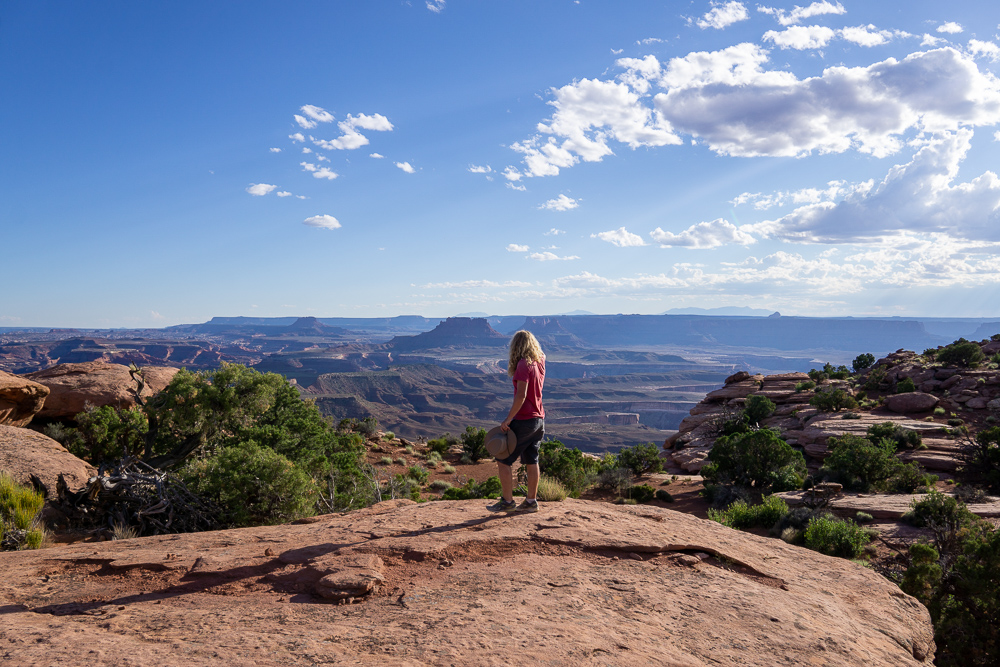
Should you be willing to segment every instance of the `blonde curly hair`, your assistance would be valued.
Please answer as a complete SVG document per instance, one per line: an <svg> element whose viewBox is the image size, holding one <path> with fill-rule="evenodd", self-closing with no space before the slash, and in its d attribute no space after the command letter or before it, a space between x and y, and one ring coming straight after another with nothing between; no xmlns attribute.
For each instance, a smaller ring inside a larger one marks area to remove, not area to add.
<svg viewBox="0 0 1000 667"><path fill-rule="evenodd" d="M509 376L513 377L518 363L522 358L530 364L531 363L543 360L545 357L537 340L530 331L522 330L518 330L513 336L510 343L510 349L508 367L507 371Z"/></svg>

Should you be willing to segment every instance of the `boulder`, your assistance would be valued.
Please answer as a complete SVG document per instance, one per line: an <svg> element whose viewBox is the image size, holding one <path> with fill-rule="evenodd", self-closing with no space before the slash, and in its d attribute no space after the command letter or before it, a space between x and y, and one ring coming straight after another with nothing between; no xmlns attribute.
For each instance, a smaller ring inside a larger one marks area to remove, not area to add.
<svg viewBox="0 0 1000 667"><path fill-rule="evenodd" d="M939 400L935 395L918 392L908 392L906 393L891 395L886 397L884 403L887 408L892 411L900 414L925 412L931 410L938 404Z"/></svg>
<svg viewBox="0 0 1000 667"><path fill-rule="evenodd" d="M0 425L7 425L17 427L25 427L42 407L49 393L49 389L43 385L19 376L0 371Z"/></svg>
<svg viewBox="0 0 1000 667"><path fill-rule="evenodd" d="M744 380L734 382L707 394L704 400L706 402L721 402L735 398L744 398L749 395L756 392L760 387L760 383L763 379L763 375L756 375Z"/></svg>
<svg viewBox="0 0 1000 667"><path fill-rule="evenodd" d="M738 371L738 372L726 378L723 385L728 385L736 382L740 382L745 380L751 377L750 373L746 371Z"/></svg>
<svg viewBox="0 0 1000 667"><path fill-rule="evenodd" d="M59 474L63 474L70 488L75 489L83 487L91 476L96 472L94 468L69 452L58 442L40 433L27 429L10 426L0 426L0 469L12 475L17 482L30 485L30 475L35 474L54 495Z"/></svg>
<svg viewBox="0 0 1000 667"><path fill-rule="evenodd" d="M75 667L98 664L227 665L355 664L360 665L453 665L568 664L757 666L822 664L828 667L915 667L932 664L935 648L928 610L881 575L852 563L660 507L625 506L569 499L543 505L541 514L498 515L487 512L488 501L445 501L421 504L397 500L342 515L326 515L308 523L59 546L39 551L5 553L0 584L0 636L19 640L3 643L4 658L12 664Z"/></svg>
<svg viewBox="0 0 1000 667"><path fill-rule="evenodd" d="M136 385L129 374L127 366L99 361L80 363L60 364L47 369L21 376L48 387L51 392L38 416L42 418L57 419L71 418L83 411L88 403L96 407L108 405L127 409L136 405L133 391ZM145 382L142 397L151 396L163 389L180 369L169 367L143 367Z"/></svg>

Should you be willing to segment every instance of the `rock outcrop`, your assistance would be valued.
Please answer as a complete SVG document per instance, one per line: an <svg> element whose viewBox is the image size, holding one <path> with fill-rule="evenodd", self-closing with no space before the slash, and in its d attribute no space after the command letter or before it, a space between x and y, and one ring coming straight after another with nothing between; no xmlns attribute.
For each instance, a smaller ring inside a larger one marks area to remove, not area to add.
<svg viewBox="0 0 1000 667"><path fill-rule="evenodd" d="M447 501L418 504L398 499L345 515L327 515L302 524L145 538L4 554L4 577L0 584L0 627L4 656L16 664L59 664L66 667L107 663L208 665L233 664L509 665L513 664L718 665L804 665L898 667L932 664L933 632L927 610L883 577L855 564L661 508L617 506L581 501L546 504L542 513L496 516L486 510L487 501Z"/></svg>
<svg viewBox="0 0 1000 667"><path fill-rule="evenodd" d="M127 366L99 361L71 364L60 364L47 369L21 376L47 387L51 392L38 416L42 418L57 419L71 418L83 411L87 403L97 407L108 405L125 408L136 405L133 391L136 386L129 374ZM177 372L178 368L150 366L143 368L145 381L143 397L150 396L165 388Z"/></svg>
<svg viewBox="0 0 1000 667"><path fill-rule="evenodd" d="M925 448L901 452L900 459L917 462L931 472L952 473L960 466L960 444L949 434L948 417L959 413L967 420L983 420L992 413L1000 417L1000 371L987 365L979 369L962 369L932 364L914 352L900 350L878 361L875 367L858 376L857 381L864 384L873 372L884 377L877 388L870 391L852 388L848 382L838 380L826 381L818 390L837 387L878 398L882 404L872 409L823 413L809 404L816 390L795 390L795 386L811 380L805 372L765 376L739 372L727 378L723 387L709 393L680 424L678 432L666 439L664 457L675 466L690 472L700 471L718 434L718 421L739 409L750 395L766 396L777 405L776 413L762 424L780 429L786 442L803 451L810 466L818 467L828 453L827 442L831 437L849 434L864 436L870 426L890 421L920 434ZM910 379L920 391L892 393L898 382ZM981 343L985 355L1000 352L1000 341Z"/></svg>
<svg viewBox="0 0 1000 667"><path fill-rule="evenodd" d="M85 485L88 479L96 472L94 468L65 449L61 444L49 437L32 430L10 426L0 426L0 470L8 472L21 484L30 484L30 474L36 475L53 495L56 490L56 484L59 474L63 474L70 488L77 489Z"/></svg>
<svg viewBox="0 0 1000 667"><path fill-rule="evenodd" d="M42 408L49 391L47 387L22 377L0 371L0 425L7 425L17 427L26 426L31 420Z"/></svg>

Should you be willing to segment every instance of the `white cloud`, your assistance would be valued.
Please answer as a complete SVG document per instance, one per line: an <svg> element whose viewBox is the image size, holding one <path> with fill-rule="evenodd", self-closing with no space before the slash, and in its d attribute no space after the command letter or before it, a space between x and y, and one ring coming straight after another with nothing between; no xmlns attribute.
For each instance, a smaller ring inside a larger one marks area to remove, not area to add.
<svg viewBox="0 0 1000 667"><path fill-rule="evenodd" d="M767 31L763 36L763 41L771 41L782 49L792 48L798 50L824 48L835 35L833 30L824 26L812 25L814 26L791 26L782 31Z"/></svg>
<svg viewBox="0 0 1000 667"><path fill-rule="evenodd" d="M946 43L946 40L941 38L935 37L929 34L924 34L922 41L920 46L936 47L941 44Z"/></svg>
<svg viewBox="0 0 1000 667"><path fill-rule="evenodd" d="M518 288L531 287L532 283L520 281L508 281L500 282L485 280L467 280L458 282L428 283L419 286L423 289L471 289L498 288Z"/></svg>
<svg viewBox="0 0 1000 667"><path fill-rule="evenodd" d="M818 2L814 2L805 7L795 6L791 12L781 9L758 5L757 11L774 16L779 23L784 26L796 24L802 20L813 16L833 14L838 15L846 13L846 9L842 6L840 2L834 3L823 0Z"/></svg>
<svg viewBox="0 0 1000 667"><path fill-rule="evenodd" d="M549 251L544 252L538 252L529 254L526 258L541 261L566 261L579 259L579 257L574 255L572 256L559 256Z"/></svg>
<svg viewBox="0 0 1000 667"><path fill-rule="evenodd" d="M317 126L316 122L308 119L300 115L295 114L293 117L297 124L304 129L309 129L313 128Z"/></svg>
<svg viewBox="0 0 1000 667"><path fill-rule="evenodd" d="M407 162L395 162L394 165L406 173L411 174L415 173L416 169Z"/></svg>
<svg viewBox="0 0 1000 667"><path fill-rule="evenodd" d="M935 28L938 33L955 34L962 33L964 29L961 25L955 22L947 22Z"/></svg>
<svg viewBox="0 0 1000 667"><path fill-rule="evenodd" d="M150 313L151 318L155 320L162 320L166 318L158 312L154 310L151 310Z"/></svg>
<svg viewBox="0 0 1000 667"><path fill-rule="evenodd" d="M305 136L301 133L294 133L296 134L289 135L289 138L293 140L293 142L304 142L305 140Z"/></svg>
<svg viewBox="0 0 1000 667"><path fill-rule="evenodd" d="M324 123L332 122L334 120L334 116L322 108L312 105L303 105L300 109L304 114L314 121ZM307 126L302 126L308 129L315 126L315 122L311 125Z"/></svg>
<svg viewBox="0 0 1000 667"><path fill-rule="evenodd" d="M446 0L426 0L426 7L431 11L435 13L441 13L446 5Z"/></svg>
<svg viewBox="0 0 1000 667"><path fill-rule="evenodd" d="M334 180L340 175L335 172L324 166L317 169L312 174L314 178L321 179Z"/></svg>
<svg viewBox="0 0 1000 667"><path fill-rule="evenodd" d="M548 200L537 208L545 210L566 211L579 207L579 201L569 197L561 193L557 198Z"/></svg>
<svg viewBox="0 0 1000 667"><path fill-rule="evenodd" d="M749 231L768 237L791 241L829 243L866 241L908 233L934 234L955 239L995 242L1000 241L1000 180L994 172L987 171L967 182L954 184L959 168L971 145L972 130L963 129L928 140L907 164L893 166L881 182L866 188L856 188L837 203L827 201L803 206L780 218L747 226Z"/></svg>
<svg viewBox="0 0 1000 667"><path fill-rule="evenodd" d="M286 191L278 191L275 196L282 198L292 196L293 193Z"/></svg>
<svg viewBox="0 0 1000 667"><path fill-rule="evenodd" d="M511 166L509 166L504 169L503 176L509 181L518 181L524 176L517 169Z"/></svg>
<svg viewBox="0 0 1000 667"><path fill-rule="evenodd" d="M891 31L883 30L879 30L873 25L849 27L840 29L838 33L841 38L847 41L866 47L872 47L881 45L886 43L892 39L893 35Z"/></svg>
<svg viewBox="0 0 1000 667"><path fill-rule="evenodd" d="M556 228L550 228L550 230L542 235L549 236L557 236L566 233L565 230L561 230Z"/></svg>
<svg viewBox="0 0 1000 667"><path fill-rule="evenodd" d="M376 152L370 154L369 157L377 159L383 159L385 156Z"/></svg>
<svg viewBox="0 0 1000 667"><path fill-rule="evenodd" d="M509 252L527 252L530 246L511 243L505 248Z"/></svg>
<svg viewBox="0 0 1000 667"><path fill-rule="evenodd" d="M737 22L749 19L749 14L743 3L736 1L731 1L724 4L711 3L714 7L695 23L702 29L710 28L722 29Z"/></svg>
<svg viewBox="0 0 1000 667"><path fill-rule="evenodd" d="M254 196L264 196L275 190L277 186L275 185L262 183L258 184L251 184L245 191Z"/></svg>
<svg viewBox="0 0 1000 667"><path fill-rule="evenodd" d="M283 150L281 148L273 147L272 146L269 150L270 152L275 153L279 153Z"/></svg>
<svg viewBox="0 0 1000 667"><path fill-rule="evenodd" d="M506 182L506 187L513 190L523 192L527 190L526 186L522 184L515 184L511 182Z"/></svg>
<svg viewBox="0 0 1000 667"><path fill-rule="evenodd" d="M586 79L552 90L555 99L547 103L557 109L549 121L537 124L540 134L522 142L512 144L511 149L524 154L525 176L556 176L560 169L572 166L581 160L594 162L614 153L608 144L608 140L616 140L632 148L682 143L661 116L641 103L640 96L623 83ZM504 175L510 180L517 180L522 174L509 166Z"/></svg>
<svg viewBox="0 0 1000 667"><path fill-rule="evenodd" d="M662 38L650 37L651 38L646 38L636 41L636 45L647 45L659 43L665 43L668 41ZM624 49L620 49L617 51L612 50L612 54L620 54Z"/></svg>
<svg viewBox="0 0 1000 667"><path fill-rule="evenodd" d="M472 173L484 174L488 174L493 172L492 168L488 165L482 166L470 165L467 170Z"/></svg>
<svg viewBox="0 0 1000 667"><path fill-rule="evenodd" d="M624 226L616 230L602 232L595 234L591 234L591 238L596 238L613 244L619 247L644 246L645 244L641 236L628 232Z"/></svg>
<svg viewBox="0 0 1000 667"><path fill-rule="evenodd" d="M302 154L309 154L313 153L312 149L311 149L307 147L303 147L302 150Z"/></svg>
<svg viewBox="0 0 1000 667"><path fill-rule="evenodd" d="M700 249L713 248L729 244L748 245L755 243L757 239L722 218L707 222L700 222L679 233L665 231L658 227L649 234L653 240L663 246L676 246Z"/></svg>
<svg viewBox="0 0 1000 667"><path fill-rule="evenodd" d="M306 162L301 162L300 164L305 172L306 171L311 172L315 172L318 167L314 164Z"/></svg>
<svg viewBox="0 0 1000 667"><path fill-rule="evenodd" d="M342 225L335 217L323 214L309 217L302 222L307 226L324 229L339 229Z"/></svg>
<svg viewBox="0 0 1000 667"><path fill-rule="evenodd" d="M993 62L1000 61L1000 46L992 42L971 39L968 44L968 49L970 53L977 56L981 56Z"/></svg>
<svg viewBox="0 0 1000 667"><path fill-rule="evenodd" d="M314 144L326 150L353 150L369 144L369 139L357 130L361 129L369 131L390 131L394 129L390 121L384 116L380 114L367 115L362 113L356 116L349 114L345 120L337 123L342 135L333 140L313 139Z"/></svg>
<svg viewBox="0 0 1000 667"><path fill-rule="evenodd" d="M996 131L993 135L995 141L996 141L1000 142L1000 131Z"/></svg>
<svg viewBox="0 0 1000 667"><path fill-rule="evenodd" d="M817 203L821 201L833 201L839 197L857 189L870 189L872 182L849 187L845 181L830 181L825 188L805 188L795 191L780 191L769 194L744 192L729 202L733 206L751 204L755 210L767 210L774 207L789 204L800 204Z"/></svg>

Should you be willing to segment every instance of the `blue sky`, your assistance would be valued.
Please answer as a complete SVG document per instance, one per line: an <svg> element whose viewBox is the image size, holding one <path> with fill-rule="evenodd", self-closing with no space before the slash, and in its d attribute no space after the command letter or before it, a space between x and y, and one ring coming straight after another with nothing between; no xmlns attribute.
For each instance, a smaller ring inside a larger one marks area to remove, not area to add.
<svg viewBox="0 0 1000 667"><path fill-rule="evenodd" d="M1000 7L994 2L815 2L811 3L414 0L407 2L57 2L6 0L0 7L0 222L3 238L0 326L140 327L203 321L215 315L444 316L473 310L499 314L549 314L582 309L599 313L659 313L675 307L750 306L800 315L998 316L1000 306Z"/></svg>

